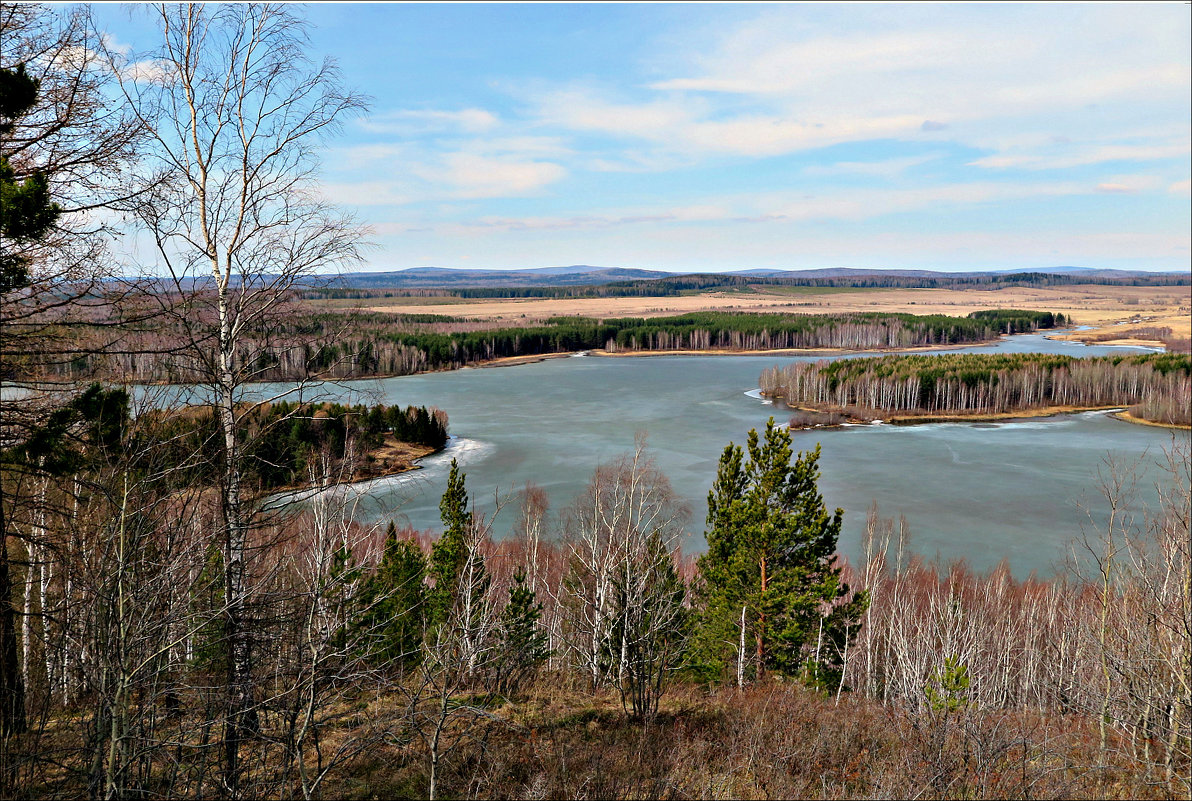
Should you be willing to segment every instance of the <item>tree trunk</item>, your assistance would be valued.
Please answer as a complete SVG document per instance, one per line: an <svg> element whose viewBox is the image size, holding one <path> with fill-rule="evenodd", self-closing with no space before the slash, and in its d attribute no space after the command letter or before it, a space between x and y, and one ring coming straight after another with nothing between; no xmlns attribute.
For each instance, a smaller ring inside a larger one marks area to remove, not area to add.
<svg viewBox="0 0 1192 801"><path fill-rule="evenodd" d="M18 657L13 593L6 536L5 542L0 545L0 737L25 732L24 686L21 678ZM4 530L2 504L0 502L0 531Z"/></svg>
<svg viewBox="0 0 1192 801"><path fill-rule="evenodd" d="M765 649L764 645L766 624L765 605L765 598L767 586L767 570L766 559L764 556L760 562L761 576L758 629L756 639L757 677L759 681L763 678L765 670Z"/></svg>
<svg viewBox="0 0 1192 801"><path fill-rule="evenodd" d="M228 664L227 715L224 744L224 787L233 797L238 794L240 774L239 751L241 741L256 729L256 717L252 709L253 693L248 632L245 621L245 557L247 532L242 503L242 481L238 435L236 429L233 368L236 350L227 309L226 287L221 289L219 309L221 319L220 336L220 370L217 406L224 441L222 503L225 528L225 569Z"/></svg>
<svg viewBox="0 0 1192 801"><path fill-rule="evenodd" d="M738 652L737 679L738 689L744 688L745 668L746 630L745 626L747 606L743 605L742 609L740 625L740 640Z"/></svg>

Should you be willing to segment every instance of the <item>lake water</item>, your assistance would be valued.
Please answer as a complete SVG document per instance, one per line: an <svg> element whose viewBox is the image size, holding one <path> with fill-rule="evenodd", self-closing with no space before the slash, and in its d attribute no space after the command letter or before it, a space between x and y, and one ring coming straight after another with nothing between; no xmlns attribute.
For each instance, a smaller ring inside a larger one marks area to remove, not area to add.
<svg viewBox="0 0 1192 801"><path fill-rule="evenodd" d="M496 495L509 496L529 481L546 489L556 512L581 493L596 465L632 450L636 432L644 432L657 463L694 511L686 551L700 553L707 496L721 451L730 441L742 444L749 429L763 426L771 413L782 423L790 416L756 396L757 379L763 368L817 357L733 356L657 356L630 358L576 356L511 367L470 369L323 387L323 396L344 401L438 406L448 412L453 439L445 452L423 460L423 470L362 484L358 519L395 519L422 529L439 528L438 504L451 458L458 458L479 511L491 511ZM908 518L913 551L947 560L964 557L977 569L988 569L1005 557L1017 575L1053 573L1069 542L1089 520L1083 505L1100 514L1097 473L1107 455L1126 462L1143 458L1144 486L1159 473L1152 467L1162 448L1187 434L1120 422L1100 412L1037 420L988 424L937 424L903 427L884 425L794 432L795 447L808 450L822 443L820 488L829 507L844 507L846 522L839 549L851 558L858 558L867 509L876 500L882 516ZM1024 334L965 352L1048 351L1087 356L1144 351L1058 342ZM495 521L498 537L511 528L517 513L515 499Z"/></svg>

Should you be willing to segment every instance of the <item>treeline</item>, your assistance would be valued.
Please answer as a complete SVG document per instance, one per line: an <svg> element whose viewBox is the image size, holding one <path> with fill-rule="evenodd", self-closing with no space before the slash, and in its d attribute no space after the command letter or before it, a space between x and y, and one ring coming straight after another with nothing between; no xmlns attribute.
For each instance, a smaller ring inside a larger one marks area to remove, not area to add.
<svg viewBox="0 0 1192 801"><path fill-rule="evenodd" d="M906 355L793 364L764 370L759 381L764 394L794 406L807 404L842 409L852 408L894 414L996 414L1055 406L1129 406L1147 420L1188 426L1190 421L1189 401L1192 397L1192 356L1181 354L1149 354L1080 358L1051 354L944 354L940 355Z"/></svg>
<svg viewBox="0 0 1192 801"><path fill-rule="evenodd" d="M839 288L975 288L1040 287L1097 284L1125 286L1187 286L1192 279L1182 275L1103 275L1087 276L1074 273L976 273L917 275L901 275L880 272L839 276L800 277L790 276L753 276L733 274L692 275L611 283L597 288L611 294L621 290L634 295L645 291L662 296L680 294L684 292L742 288L753 286Z"/></svg>
<svg viewBox="0 0 1192 801"><path fill-rule="evenodd" d="M247 443L242 454L246 461L245 477L262 491L319 482L331 474L347 481L380 468L373 453L390 439L441 451L448 439L446 413L436 408L375 405L347 405L329 402L309 403L281 401L249 406L237 417L241 442ZM193 455L222 447L222 437L216 418L210 407L185 407L164 412L146 411L140 447L156 450L171 467L172 480L181 485L193 483L210 484L217 480L218 474L210 461L194 459Z"/></svg>
<svg viewBox="0 0 1192 801"><path fill-rule="evenodd" d="M504 328L437 315L321 314L270 321L269 331L247 332L244 358L258 380L288 380L315 373L340 378L380 375L404 375L430 370L449 369L505 357L600 349L616 352L684 350L745 350L837 348L860 349L966 344L991 340L1002 334L1022 333L1066 324L1064 314L1019 310L988 310L962 317L884 313L854 313L835 315L703 312L666 317L605 319L555 317L531 327ZM205 367L199 355L158 347L129 348L127 353L85 356L52 367L51 374L66 378L113 374L126 381L185 383L198 380Z"/></svg>

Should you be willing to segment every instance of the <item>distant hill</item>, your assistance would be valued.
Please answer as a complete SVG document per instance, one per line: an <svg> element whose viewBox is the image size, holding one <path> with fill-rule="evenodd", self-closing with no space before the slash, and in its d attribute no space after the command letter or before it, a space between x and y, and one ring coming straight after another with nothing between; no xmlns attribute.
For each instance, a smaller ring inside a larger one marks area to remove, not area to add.
<svg viewBox="0 0 1192 801"><path fill-rule="evenodd" d="M612 282L662 278L672 274L664 272L627 268L610 268L582 265L516 270L484 270L423 267L387 272L361 272L344 274L337 283L340 287L355 289L396 288L461 288L598 285Z"/></svg>
<svg viewBox="0 0 1192 801"><path fill-rule="evenodd" d="M765 268L726 272L678 273L630 268L614 268L589 265L564 266L511 270L491 270L421 267L393 271L347 273L335 280L334 286L348 290L405 289L477 290L599 286L635 282L689 283L691 279L723 278L725 285L741 285L756 277L759 283L830 285L881 286L889 282L902 286L938 286L990 281L1000 283L1012 276L1055 276L1059 283L1093 283L1102 278L1111 282L1178 283L1182 273L1161 273L1068 266L1039 269L1019 268L958 273L926 270L835 268L792 270ZM719 281L699 280L701 286L709 286Z"/></svg>

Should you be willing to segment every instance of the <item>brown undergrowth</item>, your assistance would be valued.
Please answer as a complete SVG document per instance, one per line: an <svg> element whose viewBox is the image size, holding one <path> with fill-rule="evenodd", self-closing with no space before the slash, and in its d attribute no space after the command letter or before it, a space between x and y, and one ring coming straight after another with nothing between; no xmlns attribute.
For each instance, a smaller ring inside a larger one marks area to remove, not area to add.
<svg viewBox="0 0 1192 801"><path fill-rule="evenodd" d="M593 694L569 687L567 678L544 674L523 696L513 700L479 695L458 700L488 708L484 723L469 725L464 746L442 770L440 798L761 799L938 798L1174 798L1176 789L1129 759L1125 745L1111 740L1105 752L1099 749L1096 722L1087 716L941 708L918 713L844 693L838 701L793 683L770 681L743 689L729 688L711 691L688 683L674 688L655 719L644 724L628 721L612 693ZM427 785L426 756L404 729L405 710L399 693L345 702L317 746L326 753L363 734L372 745L329 776L320 797L351 799L424 799ZM84 776L51 770L25 798L78 797L87 793ZM269 797L302 797L289 789L268 757L257 765L254 785ZM44 744L61 752L77 746L78 726L50 725ZM271 732L263 729L253 750L266 756ZM180 790L182 785L163 776L162 789Z"/></svg>
<svg viewBox="0 0 1192 801"><path fill-rule="evenodd" d="M500 706L443 773L443 797L508 798L826 798L1162 798L1174 795L1161 781L1152 781L1117 748L1100 754L1095 722L1085 717L967 710L915 714L845 694L838 702L793 684L773 683L709 693L690 685L675 689L656 720L642 725L627 721L614 697L562 690L546 675L525 698ZM386 747L345 768L341 779L328 787L328 798L417 798L425 796L425 758L415 748Z"/></svg>

